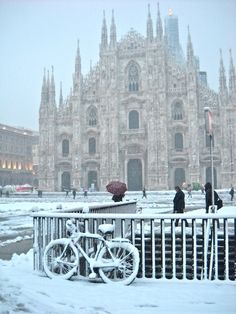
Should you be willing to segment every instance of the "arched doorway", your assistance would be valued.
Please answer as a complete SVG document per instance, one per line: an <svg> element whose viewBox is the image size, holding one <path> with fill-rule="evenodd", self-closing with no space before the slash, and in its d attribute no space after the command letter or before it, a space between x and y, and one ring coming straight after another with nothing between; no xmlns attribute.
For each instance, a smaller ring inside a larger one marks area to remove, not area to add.
<svg viewBox="0 0 236 314"><path fill-rule="evenodd" d="M185 181L185 170L182 168L177 168L175 169L174 180L174 186L180 186L180 189Z"/></svg>
<svg viewBox="0 0 236 314"><path fill-rule="evenodd" d="M89 171L88 174L88 188L91 188L97 190L97 171Z"/></svg>
<svg viewBox="0 0 236 314"><path fill-rule="evenodd" d="M39 184L38 179L35 178L33 181L33 187L34 187L38 188Z"/></svg>
<svg viewBox="0 0 236 314"><path fill-rule="evenodd" d="M212 174L211 167L207 167L206 170L206 182L210 182L212 185ZM217 188L217 175L216 170L217 169L213 168L214 178L214 188Z"/></svg>
<svg viewBox="0 0 236 314"><path fill-rule="evenodd" d="M61 178L61 187L62 191L65 190L70 190L71 186L71 184L70 173L68 172L63 172Z"/></svg>
<svg viewBox="0 0 236 314"><path fill-rule="evenodd" d="M142 165L141 160L137 159L132 159L128 161L127 169L128 185L128 190L133 191L138 191L142 190Z"/></svg>

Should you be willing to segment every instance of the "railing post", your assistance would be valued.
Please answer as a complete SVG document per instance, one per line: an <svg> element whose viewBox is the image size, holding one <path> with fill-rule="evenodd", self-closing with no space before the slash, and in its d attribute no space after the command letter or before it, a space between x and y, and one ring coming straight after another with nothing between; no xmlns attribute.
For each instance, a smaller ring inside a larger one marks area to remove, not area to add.
<svg viewBox="0 0 236 314"><path fill-rule="evenodd" d="M171 220L171 239L172 255L172 270L173 278L176 278L176 244L175 229L175 225L174 220Z"/></svg>
<svg viewBox="0 0 236 314"><path fill-rule="evenodd" d="M156 261L155 254L156 250L155 245L155 232L154 219L151 219L151 242L152 246L151 247L152 257L151 261L152 259L152 278L155 278L156 276Z"/></svg>
<svg viewBox="0 0 236 314"><path fill-rule="evenodd" d="M193 219L192 222L192 226L193 242L192 249L193 265L193 279L196 280L197 276L197 240L196 223L196 219Z"/></svg>
<svg viewBox="0 0 236 314"><path fill-rule="evenodd" d="M142 276L144 279L145 275L145 269L146 265L145 260L145 238L144 225L144 221L142 218L140 222L141 238L141 256L142 272Z"/></svg>
<svg viewBox="0 0 236 314"><path fill-rule="evenodd" d="M165 223L164 219L161 219L161 245L162 253L161 257L162 265L162 278L165 278L166 276L166 260L165 255L166 257L165 240Z"/></svg>
<svg viewBox="0 0 236 314"><path fill-rule="evenodd" d="M184 220L183 219L181 223L182 231L182 263L183 275L183 279L186 279L186 250L186 221Z"/></svg>

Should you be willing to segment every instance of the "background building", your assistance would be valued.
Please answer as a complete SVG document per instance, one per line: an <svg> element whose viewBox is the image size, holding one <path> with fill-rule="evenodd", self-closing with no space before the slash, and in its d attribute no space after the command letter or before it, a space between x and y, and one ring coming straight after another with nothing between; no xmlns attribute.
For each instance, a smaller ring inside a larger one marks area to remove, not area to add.
<svg viewBox="0 0 236 314"><path fill-rule="evenodd" d="M167 43L169 55L172 55L177 62L183 64L184 62L184 56L182 48L179 41L179 35L178 16L174 15L172 10L170 8L168 14L168 15L165 19L165 35Z"/></svg>
<svg viewBox="0 0 236 314"><path fill-rule="evenodd" d="M34 165L33 160L33 147L38 144L39 137L37 132L30 130L22 128L18 128L0 124L0 186L11 185L17 185L28 184L32 185L37 186L38 182L37 177L35 171L37 171Z"/></svg>
<svg viewBox="0 0 236 314"><path fill-rule="evenodd" d="M84 78L81 73L81 62L79 44L77 49L71 94L64 101L61 88L58 107L56 103L54 73L44 73L39 114L39 188L43 190L60 190L70 188L89 188L94 185L97 190L104 190L107 183L112 180L120 180L126 182L129 190L141 190L144 185L148 190L172 189L176 184L191 183L204 183L211 180L210 147L209 138L205 133L204 107L210 107L213 114L214 146L213 150L215 186L219 188L236 184L236 83L235 71L231 53L230 55L229 84L227 88L225 71L222 56L220 56L219 79L219 94L207 87L206 75L199 71L199 61L194 54L190 33L189 31L186 52L186 60L182 62L173 55L173 47L170 43L170 32L174 30L176 49L181 54L180 45L178 45L178 20L175 16L174 25L166 24L164 34L159 8L155 26L154 26L149 8L147 19L147 29L145 37L132 29L121 39L117 41L115 20L113 13L109 33L105 16L102 25L99 61ZM168 19L174 19L169 14Z"/></svg>

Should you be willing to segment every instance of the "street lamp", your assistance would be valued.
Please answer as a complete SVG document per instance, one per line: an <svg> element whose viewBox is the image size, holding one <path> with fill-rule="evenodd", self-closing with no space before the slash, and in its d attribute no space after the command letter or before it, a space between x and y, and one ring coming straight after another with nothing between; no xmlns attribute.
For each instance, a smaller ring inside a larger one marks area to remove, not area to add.
<svg viewBox="0 0 236 314"><path fill-rule="evenodd" d="M210 150L211 168L211 172L212 190L212 208L214 211L215 214L216 212L215 202L214 195L214 177L213 158L213 137L212 118L212 113L209 107L204 107L205 121L205 125L206 133L209 137L210 141Z"/></svg>

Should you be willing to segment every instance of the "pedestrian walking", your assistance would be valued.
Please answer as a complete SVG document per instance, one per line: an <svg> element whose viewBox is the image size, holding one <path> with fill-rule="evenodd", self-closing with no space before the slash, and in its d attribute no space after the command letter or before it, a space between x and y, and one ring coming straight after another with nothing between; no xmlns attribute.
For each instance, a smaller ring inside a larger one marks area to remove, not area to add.
<svg viewBox="0 0 236 314"><path fill-rule="evenodd" d="M201 184L201 193L204 194L205 193L204 184Z"/></svg>
<svg viewBox="0 0 236 314"><path fill-rule="evenodd" d="M207 182L205 185L205 203L206 213L209 213L209 207L212 206L212 186L210 182ZM219 196L217 192L215 190L214 192L214 205L217 205L217 209L221 208L223 205L222 201ZM219 202L219 200L221 202L221 206Z"/></svg>
<svg viewBox="0 0 236 314"><path fill-rule="evenodd" d="M74 189L72 193L73 195L73 199L75 199L76 195L76 190Z"/></svg>
<svg viewBox="0 0 236 314"><path fill-rule="evenodd" d="M185 195L184 193L179 186L176 186L175 189L176 193L174 198L173 201L174 206L173 211L175 213L184 213L185 205ZM177 218L175 222L175 226L178 226L179 219ZM188 223L186 219L184 219L186 223L187 228L188 227Z"/></svg>
<svg viewBox="0 0 236 314"><path fill-rule="evenodd" d="M147 198L146 191L145 187L144 186L142 193L143 193L142 198Z"/></svg>
<svg viewBox="0 0 236 314"><path fill-rule="evenodd" d="M192 189L191 184L188 184L187 189L188 194L188 198L192 198Z"/></svg>
<svg viewBox="0 0 236 314"><path fill-rule="evenodd" d="M212 186L210 182L207 182L205 185L205 197L206 209L206 213L209 213L209 209L213 202L212 201ZM218 209L222 207L223 207L223 203L218 194L215 190L214 193L214 205L216 205ZM217 228L220 228L220 223L218 219L217 220ZM221 204L220 206L218 205Z"/></svg>
<svg viewBox="0 0 236 314"><path fill-rule="evenodd" d="M233 201L234 195L234 189L233 185L231 185L231 189L230 189L229 193L231 196L231 201Z"/></svg>

